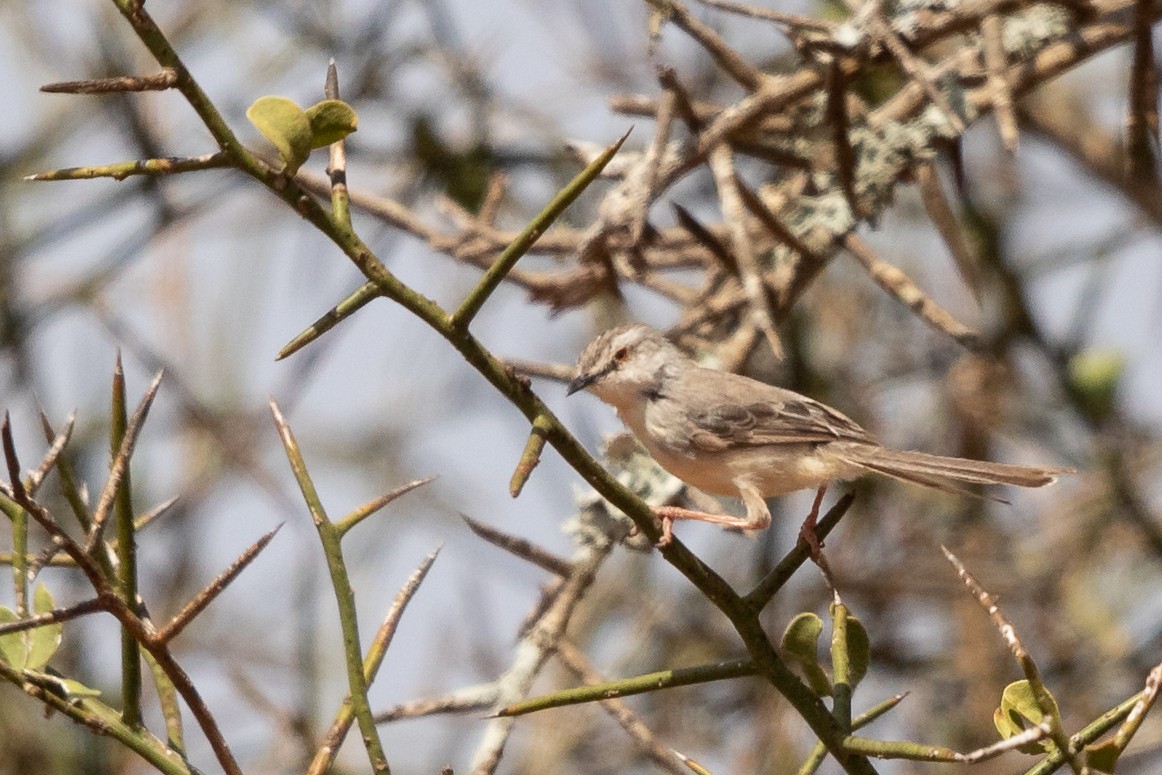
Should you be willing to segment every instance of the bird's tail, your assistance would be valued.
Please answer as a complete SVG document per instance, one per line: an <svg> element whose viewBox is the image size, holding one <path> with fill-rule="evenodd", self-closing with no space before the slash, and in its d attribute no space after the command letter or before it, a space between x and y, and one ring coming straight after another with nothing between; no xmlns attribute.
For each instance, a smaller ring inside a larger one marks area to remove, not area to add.
<svg viewBox="0 0 1162 775"><path fill-rule="evenodd" d="M1063 467L1037 466L1024 466L933 455L914 451L895 450L867 444L831 444L832 451L842 460L851 465L903 481L948 492L983 497L978 493L951 482L960 482L970 484L1002 484L1024 487L1040 487L1053 483L1060 474L1076 473L1075 469ZM1004 501L998 498L985 495L991 500Z"/></svg>

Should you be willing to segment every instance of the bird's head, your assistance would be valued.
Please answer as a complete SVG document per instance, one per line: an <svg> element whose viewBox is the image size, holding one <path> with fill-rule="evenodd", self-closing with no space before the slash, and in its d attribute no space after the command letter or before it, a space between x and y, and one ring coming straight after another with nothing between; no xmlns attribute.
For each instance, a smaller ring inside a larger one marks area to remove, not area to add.
<svg viewBox="0 0 1162 775"><path fill-rule="evenodd" d="M614 328L602 333L586 347L578 361L576 378L568 385L567 396L587 388L601 399L615 406L620 406L645 394L659 391L665 380L674 374L685 362L685 356L657 330L643 324L632 324Z"/></svg>

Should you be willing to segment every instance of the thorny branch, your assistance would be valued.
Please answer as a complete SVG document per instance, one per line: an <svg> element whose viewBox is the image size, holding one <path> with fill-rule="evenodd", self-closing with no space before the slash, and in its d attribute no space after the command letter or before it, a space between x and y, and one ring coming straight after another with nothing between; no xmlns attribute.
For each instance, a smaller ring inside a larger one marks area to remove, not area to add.
<svg viewBox="0 0 1162 775"><path fill-rule="evenodd" d="M967 347L979 346L978 336L929 299L908 277L880 259L853 232L864 223L876 223L900 184L930 166L936 148L957 141L965 127L994 110L1007 145L1016 146L1013 100L1096 53L1137 36L1140 59L1150 50L1141 37L1162 10L1121 0L1074 5L983 0L947 8L895 9L890 16L872 1L842 24L815 24L787 15L762 13L717 0L710 5L769 19L791 29L802 56L792 70L774 76L759 69L677 1L649 0L652 7L699 45L747 94L730 105L694 101L670 73L661 98L623 97L616 102L625 112L655 116L659 128L646 154L621 167L619 184L607 194L596 222L586 229L559 229L542 236L530 251L579 258L574 267L540 271L512 268L518 256L493 259L520 236L494 227L489 218L464 220L459 230L445 232L398 202L346 189L344 154L333 150L329 178L301 173L291 181L242 145L140 3L117 0L118 7L163 68L160 76L100 83L100 89L175 88L185 95L221 149L212 155L182 159L155 159L42 173L37 180L169 174L230 166L262 182L335 242L368 280L328 318L328 328L379 295L394 299L438 331L533 424L528 470L545 443L555 447L590 484L629 515L650 539L657 534L649 511L638 497L589 457L534 394L468 332L468 325L500 278L521 286L556 311L579 306L626 283L650 288L687 305L679 331L689 338L735 348L730 362L739 364L762 337L778 352L777 324L841 247L854 254L870 278L936 328ZM117 598L105 568L91 555L105 546L100 533L141 423L136 417L114 460L114 471L96 509L84 547L69 537L21 484L9 434L4 437L12 499L31 514L91 581L101 606L116 616L167 672L190 705L228 772L238 768L192 685L165 648L166 638L136 611L136 601ZM776 587L774 581L744 598L678 543L665 556L734 623L757 670L788 697L847 772L873 772L860 753L881 754L869 744L844 741L826 708L786 667L758 620L754 603ZM435 250L490 272L487 279L452 316L393 276L351 228L347 205L428 242ZM562 576L522 642L511 668L493 686L461 699L458 708L493 706L520 698L560 640L574 607L613 545L605 532L581 546L568 568L549 562ZM650 209L687 176L709 173L718 190L723 223L692 228L651 224ZM897 63L906 79L893 98L869 106L848 85L885 61ZM503 752L512 721L493 719L474 767L492 771ZM774 164L777 171L761 185L749 185L738 172L740 160L755 158ZM1139 126L1156 124L1156 105L1140 94L1133 114ZM702 285L685 285L666 275L677 269L700 269ZM1134 73L1138 92L1155 77L1144 65ZM353 675L352 692L366 701L366 675ZM676 142L674 116L684 119L688 136ZM942 46L961 34L969 39L963 46ZM312 194L330 197L328 213ZM97 87L65 84L74 91Z"/></svg>

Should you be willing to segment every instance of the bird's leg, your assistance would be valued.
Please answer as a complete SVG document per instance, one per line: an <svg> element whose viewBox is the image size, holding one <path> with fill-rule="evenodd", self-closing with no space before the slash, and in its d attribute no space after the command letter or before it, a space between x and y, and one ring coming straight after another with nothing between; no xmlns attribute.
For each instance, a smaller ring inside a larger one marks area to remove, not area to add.
<svg viewBox="0 0 1162 775"><path fill-rule="evenodd" d="M696 520L731 526L738 526L746 520L744 518L698 511L675 506L662 506L654 509L655 515L661 520L662 535L656 545L660 548L665 548L672 540L672 528L674 520Z"/></svg>
<svg viewBox="0 0 1162 775"><path fill-rule="evenodd" d="M819 511L827 486L822 484L818 489L810 512L800 528L800 538L809 550L812 560L821 565L822 556L821 551L823 546L819 541L815 533Z"/></svg>
<svg viewBox="0 0 1162 775"><path fill-rule="evenodd" d="M736 483L739 488L739 493L746 508L746 515L741 517L723 514L716 514L688 509L675 506L664 506L655 508L655 513L662 522L662 536L657 545L663 548L672 541L672 523L676 520L694 520L708 522L742 530L757 530L767 528L771 523L771 516L764 499L759 491L752 485L745 483Z"/></svg>

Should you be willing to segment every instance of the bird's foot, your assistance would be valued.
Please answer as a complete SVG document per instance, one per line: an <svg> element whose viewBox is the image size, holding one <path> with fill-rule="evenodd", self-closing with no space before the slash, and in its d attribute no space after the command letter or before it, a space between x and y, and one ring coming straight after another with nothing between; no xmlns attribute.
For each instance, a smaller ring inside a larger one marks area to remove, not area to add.
<svg viewBox="0 0 1162 775"><path fill-rule="evenodd" d="M661 536L655 545L659 549L665 549L673 540L673 523L675 519L687 517L677 516L673 512L685 512L686 510L671 506L657 507L654 511L660 522L661 532Z"/></svg>
<svg viewBox="0 0 1162 775"><path fill-rule="evenodd" d="M663 549L669 545L673 539L673 518L661 517L661 527L662 533L656 545L659 549Z"/></svg>
<svg viewBox="0 0 1162 775"><path fill-rule="evenodd" d="M824 545L816 535L817 521L822 501L826 490L825 486L818 489L810 512L800 528L799 538L807 548L811 560L819 567L825 578L828 585L834 590L833 578L826 559L822 551Z"/></svg>
<svg viewBox="0 0 1162 775"><path fill-rule="evenodd" d="M822 501L826 490L825 486L818 489L810 512L800 528L799 537L808 550L811 558L815 563L821 565L823 544L816 535L817 521Z"/></svg>

